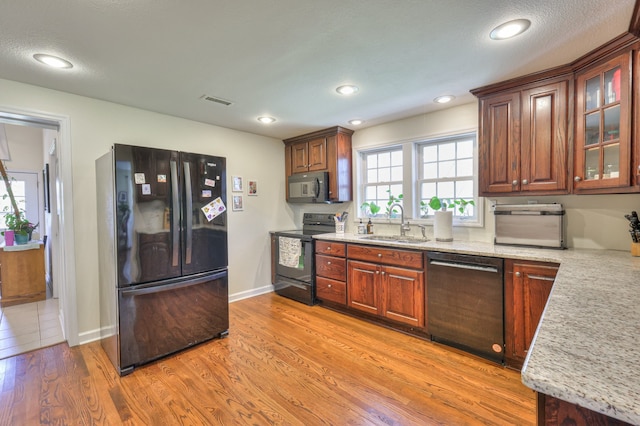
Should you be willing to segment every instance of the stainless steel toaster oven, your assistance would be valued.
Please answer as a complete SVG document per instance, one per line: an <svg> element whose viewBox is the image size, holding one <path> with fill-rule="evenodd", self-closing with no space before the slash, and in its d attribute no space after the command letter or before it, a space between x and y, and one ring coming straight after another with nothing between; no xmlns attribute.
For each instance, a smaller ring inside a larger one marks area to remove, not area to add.
<svg viewBox="0 0 640 426"><path fill-rule="evenodd" d="M494 212L495 224L494 244L524 246L546 248L566 248L566 239L565 212L561 204L528 204L518 205L496 204Z"/></svg>

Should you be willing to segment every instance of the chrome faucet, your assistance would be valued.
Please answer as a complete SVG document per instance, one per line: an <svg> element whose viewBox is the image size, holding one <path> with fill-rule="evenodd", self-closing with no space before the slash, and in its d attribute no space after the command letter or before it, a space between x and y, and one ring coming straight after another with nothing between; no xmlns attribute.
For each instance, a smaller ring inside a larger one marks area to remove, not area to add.
<svg viewBox="0 0 640 426"><path fill-rule="evenodd" d="M393 203L389 208L389 213L393 212L393 210L396 206L400 208L401 215L400 234L401 236L405 236L406 232L406 231L410 230L410 226L408 222L406 223L405 224L404 215L404 211L402 205L401 205L397 203Z"/></svg>

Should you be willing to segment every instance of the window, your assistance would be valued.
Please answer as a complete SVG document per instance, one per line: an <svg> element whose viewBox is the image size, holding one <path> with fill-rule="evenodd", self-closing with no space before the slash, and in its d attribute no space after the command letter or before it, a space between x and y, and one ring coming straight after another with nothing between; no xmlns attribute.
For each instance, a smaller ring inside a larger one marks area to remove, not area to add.
<svg viewBox="0 0 640 426"><path fill-rule="evenodd" d="M477 151L476 132L434 139L396 143L392 146L359 151L359 205L375 203L381 210L374 215L364 207L360 212L363 217L369 215L380 218L387 218L390 196L402 199L405 218L420 219L427 223L433 221L434 211L427 206L431 198L436 196L448 203L457 202L454 211L454 223L472 226L482 226L482 209L481 200L477 195ZM465 205L461 212L459 208Z"/></svg>
<svg viewBox="0 0 640 426"><path fill-rule="evenodd" d="M363 160L364 178L363 182L364 192L364 202L368 203L372 203L381 208L380 212L374 215L375 209L371 210L372 216L384 216L391 195L397 197L403 193L403 157L402 146L383 150L365 152L362 156Z"/></svg>
<svg viewBox="0 0 640 426"><path fill-rule="evenodd" d="M15 172L9 172L8 173L11 180L11 186L18 208L25 211L27 219L33 223L38 223L38 212L37 173ZM6 229L4 214L12 211L11 203L7 193L4 181L0 177L0 229Z"/></svg>
<svg viewBox="0 0 640 426"><path fill-rule="evenodd" d="M424 142L417 144L419 170L417 184L420 202L428 204L431 197L435 196L450 203L455 200L463 204L457 204L454 210L454 216L475 218L477 202L475 179L474 155L476 142L475 134ZM433 216L433 209L428 209L427 216ZM458 208L466 204L461 212ZM471 200L474 204L467 204ZM420 215L424 216L424 209Z"/></svg>

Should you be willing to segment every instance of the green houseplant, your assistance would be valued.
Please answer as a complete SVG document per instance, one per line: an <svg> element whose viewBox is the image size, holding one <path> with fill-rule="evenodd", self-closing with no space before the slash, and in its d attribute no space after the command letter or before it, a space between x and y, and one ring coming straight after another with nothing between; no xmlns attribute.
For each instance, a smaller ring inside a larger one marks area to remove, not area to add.
<svg viewBox="0 0 640 426"><path fill-rule="evenodd" d="M16 242L26 243L31 237L32 232L38 225L28 221L25 216L25 212L19 209L12 190L10 179L2 162L0 160L0 173L5 184L7 191L5 197L9 196L12 211L5 214L5 224L9 230L14 231L16 239Z"/></svg>

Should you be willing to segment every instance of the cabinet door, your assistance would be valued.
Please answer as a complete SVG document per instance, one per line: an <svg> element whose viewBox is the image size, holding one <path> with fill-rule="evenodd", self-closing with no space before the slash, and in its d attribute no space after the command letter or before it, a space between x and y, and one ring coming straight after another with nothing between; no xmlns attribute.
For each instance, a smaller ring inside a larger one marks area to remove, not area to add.
<svg viewBox="0 0 640 426"><path fill-rule="evenodd" d="M309 165L308 146L307 142L295 143L297 144L292 145L291 150L291 159L292 163L291 165L292 173L296 173L307 172L309 169Z"/></svg>
<svg viewBox="0 0 640 426"><path fill-rule="evenodd" d="M520 187L520 93L516 92L488 97L481 100L480 106L481 112L481 139L479 145L480 161L480 172L479 179L480 195L486 195L519 191Z"/></svg>
<svg viewBox="0 0 640 426"><path fill-rule="evenodd" d="M520 186L521 191L558 191L567 190L567 160L568 81L565 81L528 90L522 91L522 104L521 163Z"/></svg>
<svg viewBox="0 0 640 426"><path fill-rule="evenodd" d="M379 308L380 302L380 285L379 281L380 271L378 265L364 262L348 261L348 281L347 290L348 306L355 309L377 315L381 312Z"/></svg>
<svg viewBox="0 0 640 426"><path fill-rule="evenodd" d="M630 53L626 53L581 74L577 78L575 158L574 163L574 187L578 192L582 190L626 187L630 186L630 154L631 145L630 130L631 126L630 113L631 98L630 93Z"/></svg>
<svg viewBox="0 0 640 426"><path fill-rule="evenodd" d="M507 364L520 368L528 351L550 293L558 269L557 265L526 262L519 262L507 261L507 276L505 292L505 339Z"/></svg>
<svg viewBox="0 0 640 426"><path fill-rule="evenodd" d="M308 171L321 171L327 169L327 143L326 138L322 137L308 142Z"/></svg>
<svg viewBox="0 0 640 426"><path fill-rule="evenodd" d="M420 328L424 327L425 296L424 287L424 272L402 268L390 267L381 267L382 283L382 307L383 315L389 319Z"/></svg>

